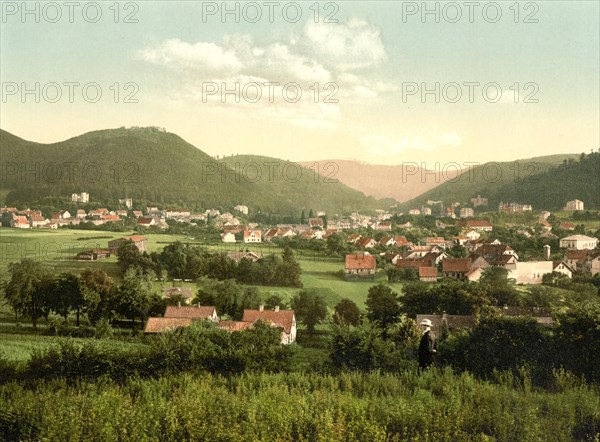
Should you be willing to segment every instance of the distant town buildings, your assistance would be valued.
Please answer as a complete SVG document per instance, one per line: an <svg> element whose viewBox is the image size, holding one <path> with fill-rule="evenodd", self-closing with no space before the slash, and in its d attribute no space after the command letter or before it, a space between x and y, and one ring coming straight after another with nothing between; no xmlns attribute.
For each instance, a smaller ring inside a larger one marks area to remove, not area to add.
<svg viewBox="0 0 600 442"><path fill-rule="evenodd" d="M488 199L486 198L484 198L479 195L477 197L473 198L471 198L471 202L474 207L485 206L489 205L488 204Z"/></svg>
<svg viewBox="0 0 600 442"><path fill-rule="evenodd" d="M464 207L460 209L460 213L459 214L460 218L470 218L474 217L474 209L466 207Z"/></svg>
<svg viewBox="0 0 600 442"><path fill-rule="evenodd" d="M248 207L244 205L236 205L233 209L239 212L240 212L245 215L248 215L249 211Z"/></svg>
<svg viewBox="0 0 600 442"><path fill-rule="evenodd" d="M591 250L596 248L598 244L598 239L584 235L573 235L560 239L560 247L563 248L577 250Z"/></svg>
<svg viewBox="0 0 600 442"><path fill-rule="evenodd" d="M120 205L124 205L129 209L131 209L133 205L133 203L132 198L127 198L123 199L119 199L118 201Z"/></svg>
<svg viewBox="0 0 600 442"><path fill-rule="evenodd" d="M86 192L79 193L81 194L73 193L71 196L71 200L72 202L85 203L89 203L89 194Z"/></svg>
<svg viewBox="0 0 600 442"><path fill-rule="evenodd" d="M577 199L574 200L568 201L567 201L564 208L565 211L583 211L584 209L584 202Z"/></svg>
<svg viewBox="0 0 600 442"><path fill-rule="evenodd" d="M532 211L532 205L514 203L514 202L509 203L505 203L501 202L499 205L498 210L499 212L510 213L515 213L519 212Z"/></svg>

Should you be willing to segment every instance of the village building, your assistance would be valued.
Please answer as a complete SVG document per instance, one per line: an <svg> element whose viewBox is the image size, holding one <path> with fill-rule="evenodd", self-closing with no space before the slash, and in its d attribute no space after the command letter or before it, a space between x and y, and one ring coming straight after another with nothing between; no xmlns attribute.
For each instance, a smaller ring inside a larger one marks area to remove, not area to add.
<svg viewBox="0 0 600 442"><path fill-rule="evenodd" d="M258 310L244 310L242 320L242 322L251 323L253 324L260 320L282 329L281 336L281 344L291 344L296 341L297 327L294 310L280 310L277 305L274 310L265 310L263 306L260 306Z"/></svg>
<svg viewBox="0 0 600 442"><path fill-rule="evenodd" d="M573 235L560 239L560 248L565 248L569 249L582 250L586 249L589 250L595 249L598 245L598 239L594 238L584 235Z"/></svg>
<svg viewBox="0 0 600 442"><path fill-rule="evenodd" d="M438 278L437 273L437 267L428 267L422 266L418 268L419 276L419 280L423 282L436 282Z"/></svg>
<svg viewBox="0 0 600 442"><path fill-rule="evenodd" d="M565 211L583 211L584 209L584 202L580 200L576 199L575 200L567 201L564 208Z"/></svg>
<svg viewBox="0 0 600 442"><path fill-rule="evenodd" d="M493 231L493 226L489 221L485 220L461 220L457 222L457 225L466 229L480 231Z"/></svg>
<svg viewBox="0 0 600 442"><path fill-rule="evenodd" d="M372 255L362 252L358 252L354 254L349 254L345 256L345 275L347 278L352 277L374 277L376 270L376 257Z"/></svg>
<svg viewBox="0 0 600 442"><path fill-rule="evenodd" d="M81 252L76 255L76 260L83 260L94 261L109 258L111 253L110 250L97 248Z"/></svg>
<svg viewBox="0 0 600 442"><path fill-rule="evenodd" d="M218 322L219 320L215 306L174 306L168 305L165 311L164 318L187 318L193 320L209 320L213 322Z"/></svg>
<svg viewBox="0 0 600 442"><path fill-rule="evenodd" d="M183 299L184 303L188 305L191 304L193 297L192 289L189 287L165 287L162 291L162 299L169 299L176 298Z"/></svg>
<svg viewBox="0 0 600 442"><path fill-rule="evenodd" d="M262 241L262 232L258 230L245 230L243 234L243 242L246 243L261 243Z"/></svg>
<svg viewBox="0 0 600 442"><path fill-rule="evenodd" d="M116 254L120 245L125 242L129 241L133 242L138 249L140 253L146 252L147 242L147 238L143 236L139 235L133 235L131 236L125 237L112 240L108 242L108 247L111 253Z"/></svg>
<svg viewBox="0 0 600 442"><path fill-rule="evenodd" d="M442 261L442 272L444 277L460 280L466 280L466 275L471 269L471 258L447 258Z"/></svg>

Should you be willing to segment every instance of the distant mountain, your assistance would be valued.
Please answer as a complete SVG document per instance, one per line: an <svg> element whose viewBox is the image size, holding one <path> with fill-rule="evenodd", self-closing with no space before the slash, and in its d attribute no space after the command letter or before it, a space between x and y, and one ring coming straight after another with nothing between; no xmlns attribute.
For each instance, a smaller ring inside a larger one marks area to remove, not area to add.
<svg viewBox="0 0 600 442"><path fill-rule="evenodd" d="M579 155L574 154L545 156L508 162L499 162L487 163L463 172L456 180L447 182L403 204L401 208L419 207L429 200L441 200L447 205L454 202L470 205L470 199L478 195L489 199L489 207L494 208L501 202L515 202L521 204L531 204L534 209L547 209L554 210L562 208L567 200L580 199L590 208L598 208L600 165L598 158L600 154L596 153L578 160Z"/></svg>
<svg viewBox="0 0 600 442"><path fill-rule="evenodd" d="M338 180L342 183L377 199L390 198L402 202L412 199L458 175L460 172L450 167L442 173L419 168L415 163L406 163L398 165L374 165L352 160L323 160L325 161L299 162L298 164L319 172L323 176Z"/></svg>
<svg viewBox="0 0 600 442"><path fill-rule="evenodd" d="M241 203L258 210L282 213L299 212L303 207L331 212L337 210L355 210L377 207L377 201L339 183L322 184L312 171L276 159L257 157L239 157L218 161L176 135L156 128L122 128L90 132L58 143L44 144L26 141L0 129L0 195L6 195L6 204L28 204L48 198L64 198L75 192L89 192L92 200L109 202L126 196L149 204L168 205L180 205L192 208L220 207L227 208ZM279 163L281 167L270 182L268 172L256 179L251 161Z"/></svg>

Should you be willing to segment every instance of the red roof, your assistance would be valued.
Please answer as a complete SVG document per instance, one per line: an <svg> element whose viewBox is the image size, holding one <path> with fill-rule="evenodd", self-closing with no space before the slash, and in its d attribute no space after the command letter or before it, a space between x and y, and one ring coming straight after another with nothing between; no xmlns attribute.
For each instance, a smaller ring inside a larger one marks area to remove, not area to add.
<svg viewBox="0 0 600 442"><path fill-rule="evenodd" d="M285 333L289 334L295 321L294 310L282 310L278 311L270 310L244 310L242 322L247 322L254 323L259 320L262 320L269 323L281 326L284 330Z"/></svg>
<svg viewBox="0 0 600 442"><path fill-rule="evenodd" d="M442 268L443 272L465 272L465 273L469 271L471 266L471 258L447 258L442 261Z"/></svg>
<svg viewBox="0 0 600 442"><path fill-rule="evenodd" d="M423 267L419 267L419 277L422 278L433 278L437 277L437 268L435 267L427 267L421 266Z"/></svg>
<svg viewBox="0 0 600 442"><path fill-rule="evenodd" d="M133 236L124 237L123 239L129 240L135 242L143 241L147 241L147 238L143 236L139 235L131 235Z"/></svg>
<svg viewBox="0 0 600 442"><path fill-rule="evenodd" d="M345 256L345 266L346 270L357 269L376 269L376 260L375 256L371 255L363 254L350 254Z"/></svg>
<svg viewBox="0 0 600 442"><path fill-rule="evenodd" d="M253 322L235 321L220 321L217 326L220 328L230 332L239 331L253 328Z"/></svg>
<svg viewBox="0 0 600 442"><path fill-rule="evenodd" d="M167 318L151 317L148 318L144 332L147 333L158 333L189 326L192 322L192 320L188 318Z"/></svg>
<svg viewBox="0 0 600 442"><path fill-rule="evenodd" d="M213 306L184 306L180 307L176 306L167 306L164 316L166 318L185 318L198 320L205 319L211 319L216 312L215 307Z"/></svg>

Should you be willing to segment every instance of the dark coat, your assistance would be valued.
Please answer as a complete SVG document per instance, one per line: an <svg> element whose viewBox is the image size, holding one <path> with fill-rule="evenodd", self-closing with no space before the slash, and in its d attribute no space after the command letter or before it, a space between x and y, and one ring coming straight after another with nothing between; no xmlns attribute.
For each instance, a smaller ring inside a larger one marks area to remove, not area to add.
<svg viewBox="0 0 600 442"><path fill-rule="evenodd" d="M419 365L421 369L425 369L434 363L434 357L435 337L431 331L426 331L423 335L421 339L418 351L419 361Z"/></svg>

